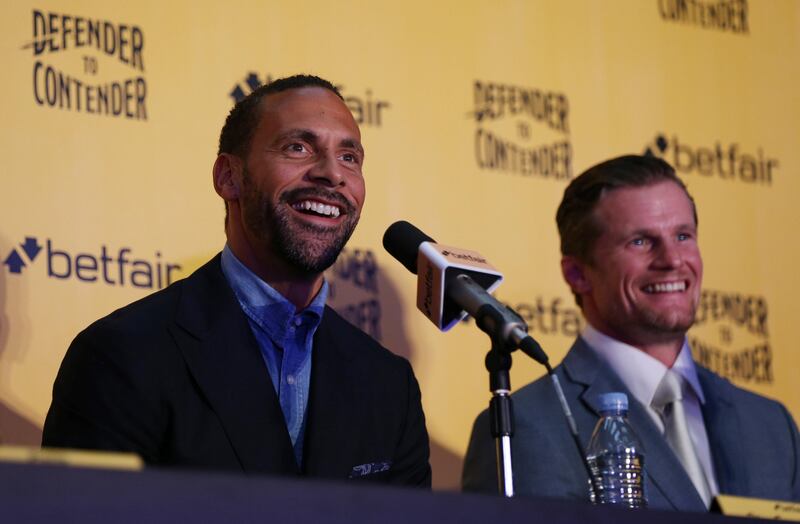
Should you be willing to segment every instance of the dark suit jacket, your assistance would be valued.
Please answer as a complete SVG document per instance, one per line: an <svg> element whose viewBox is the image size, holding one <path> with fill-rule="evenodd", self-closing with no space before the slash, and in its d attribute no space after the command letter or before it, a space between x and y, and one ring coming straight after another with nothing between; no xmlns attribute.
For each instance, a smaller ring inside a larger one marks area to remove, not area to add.
<svg viewBox="0 0 800 524"><path fill-rule="evenodd" d="M219 255L189 277L101 319L79 334L70 346L54 384L53 401L44 424L43 446L127 451L138 453L148 464L341 479L352 477L402 484L430 485L429 446L418 385L408 361L389 352L327 307L315 336L302 470L297 466L279 402L253 333L222 272Z"/></svg>
<svg viewBox="0 0 800 524"><path fill-rule="evenodd" d="M797 428L789 413L781 404L738 388L698 365L698 374L706 398L703 413L719 488L725 494L787 500L800 500L800 448ZM616 390L627 393L630 401L629 421L641 440L645 451L646 487L650 508L705 512L705 507L679 461L642 405L634 399L617 375L579 338L556 370L579 429L580 439L585 450L599 415L598 395ZM516 493L588 500L587 474L572 439L549 377L543 377L513 394L516 431L512 440L512 458ZM476 420L466 457L462 481L465 490L497 492L494 444L490 434L488 417L485 411Z"/></svg>

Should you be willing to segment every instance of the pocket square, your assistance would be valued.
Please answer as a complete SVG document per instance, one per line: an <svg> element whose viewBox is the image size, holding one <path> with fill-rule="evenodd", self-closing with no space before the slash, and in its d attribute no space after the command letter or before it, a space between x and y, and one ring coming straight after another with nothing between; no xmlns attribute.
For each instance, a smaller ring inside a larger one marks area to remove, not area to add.
<svg viewBox="0 0 800 524"><path fill-rule="evenodd" d="M380 462L367 463L359 465L353 467L348 477L351 479L359 478L387 471L391 469L392 461L382 461Z"/></svg>

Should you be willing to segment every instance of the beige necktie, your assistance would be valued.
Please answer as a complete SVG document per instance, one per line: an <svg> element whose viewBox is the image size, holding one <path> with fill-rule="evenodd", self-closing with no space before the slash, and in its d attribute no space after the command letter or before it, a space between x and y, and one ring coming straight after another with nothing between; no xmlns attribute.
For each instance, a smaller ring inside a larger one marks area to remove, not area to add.
<svg viewBox="0 0 800 524"><path fill-rule="evenodd" d="M665 428L665 438L685 469L700 496L708 507L711 500L710 490L704 472L694 448L689 431L683 401L683 377L669 369L660 383L653 398L652 405L661 415Z"/></svg>

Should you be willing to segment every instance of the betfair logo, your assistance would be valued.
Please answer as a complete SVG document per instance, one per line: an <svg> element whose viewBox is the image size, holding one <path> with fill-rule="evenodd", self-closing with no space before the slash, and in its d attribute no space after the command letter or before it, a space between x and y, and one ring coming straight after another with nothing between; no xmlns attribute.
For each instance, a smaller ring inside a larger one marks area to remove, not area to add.
<svg viewBox="0 0 800 524"><path fill-rule="evenodd" d="M50 238L46 240L43 247L35 236L27 236L23 242L12 248L3 263L11 274L20 275L40 257L42 250L46 263L47 277L63 280L72 279L88 283L97 283L114 286L130 286L151 289L160 289L174 282L175 273L181 269L180 265L163 261L160 252L156 252L154 257L147 259L134 257L132 249L128 247L122 247L116 250L110 249L105 245L101 245L97 253L82 252L73 254L56 245Z"/></svg>
<svg viewBox="0 0 800 524"><path fill-rule="evenodd" d="M559 335L570 338L578 336L585 326L585 322L578 308L566 302L560 297L535 296L529 300L510 302L503 301L504 304L513 309L528 326L531 333L543 335ZM464 320L469 321L471 316Z"/></svg>
<svg viewBox="0 0 800 524"><path fill-rule="evenodd" d="M378 127L382 126L386 112L391 106L390 102L376 98L370 89L366 89L363 94L353 94L347 90L344 85L335 85L341 93L357 124ZM257 73L250 71L241 84L236 84L229 94L234 103L238 103L248 95L262 85L271 83L273 79L271 75L267 74L262 82Z"/></svg>
<svg viewBox="0 0 800 524"><path fill-rule="evenodd" d="M13 248L3 263L7 267L9 272L13 274L20 274L27 265L35 260L41 250L41 246L35 237L26 237L24 243L20 243L18 248ZM25 257L22 256L24 253Z"/></svg>
<svg viewBox="0 0 800 524"><path fill-rule="evenodd" d="M454 252L447 250L443 250L442 255L446 257L451 257L469 262L474 262L483 264L487 264L487 260L481 257L477 257L467 253L460 253Z"/></svg>
<svg viewBox="0 0 800 524"><path fill-rule="evenodd" d="M776 159L767 157L761 147L754 153L745 152L738 143L723 145L719 140L712 146L693 146L681 141L676 134L668 139L665 134L659 134L651 144L645 148L644 155L660 157L671 164L679 174L696 175L707 177L715 177L725 180L770 186L780 162Z"/></svg>

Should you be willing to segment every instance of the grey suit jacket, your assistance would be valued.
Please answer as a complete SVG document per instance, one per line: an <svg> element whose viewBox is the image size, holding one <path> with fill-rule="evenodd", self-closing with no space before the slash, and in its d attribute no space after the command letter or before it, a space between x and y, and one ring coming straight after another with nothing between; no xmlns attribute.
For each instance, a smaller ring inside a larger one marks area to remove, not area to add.
<svg viewBox="0 0 800 524"><path fill-rule="evenodd" d="M725 494L787 500L800 500L800 446L797 427L787 410L779 403L740 389L704 368L698 366L698 374L707 401L702 409L711 449L713 463L720 491ZM579 338L556 370L579 429L580 439L585 449L599 415L598 395L616 390L627 393L630 400L629 421L639 436L645 451L646 488L650 508L686 511L705 511L705 506L677 458L642 405L634 399L617 375ZM516 429L512 442L512 456L516 493L521 494L588 500L587 474L572 439L549 378L544 377L523 388L513 395ZM490 434L487 411L476 420L466 457L462 480L464 490L497 492L494 443Z"/></svg>

